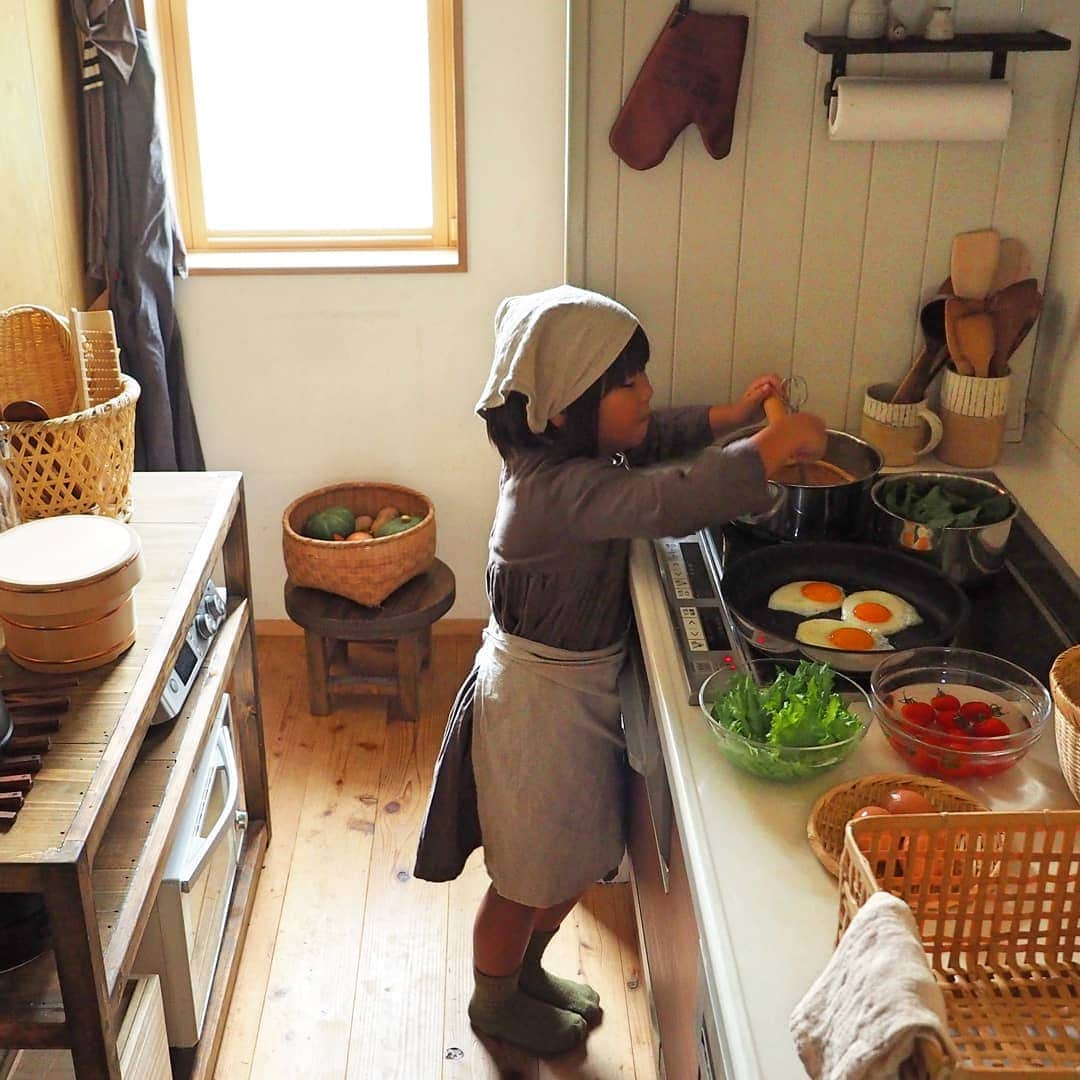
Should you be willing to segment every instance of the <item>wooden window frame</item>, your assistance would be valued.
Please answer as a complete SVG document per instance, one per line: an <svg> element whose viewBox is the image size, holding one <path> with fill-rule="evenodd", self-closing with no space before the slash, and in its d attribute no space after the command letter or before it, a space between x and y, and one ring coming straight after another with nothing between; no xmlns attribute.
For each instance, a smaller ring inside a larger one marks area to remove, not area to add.
<svg viewBox="0 0 1080 1080"><path fill-rule="evenodd" d="M189 273L256 272L445 271L466 270L461 0L427 0L431 83L433 229L429 230L352 230L337 232L240 231L210 235L206 225L187 23L188 0L145 0L145 26L158 47L165 93L173 188L180 225L188 251Z"/></svg>

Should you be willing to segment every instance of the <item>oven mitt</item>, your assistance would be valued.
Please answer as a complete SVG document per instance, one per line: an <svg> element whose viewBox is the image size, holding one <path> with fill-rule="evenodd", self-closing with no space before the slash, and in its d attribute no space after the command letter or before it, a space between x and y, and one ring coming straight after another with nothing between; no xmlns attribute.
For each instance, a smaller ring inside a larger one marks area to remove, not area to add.
<svg viewBox="0 0 1080 1080"><path fill-rule="evenodd" d="M748 18L740 15L717 15L681 10L678 4L646 59L611 130L608 143L627 165L642 171L660 164L679 133L692 122L697 124L708 152L717 160L729 154L740 77L748 30Z"/></svg>

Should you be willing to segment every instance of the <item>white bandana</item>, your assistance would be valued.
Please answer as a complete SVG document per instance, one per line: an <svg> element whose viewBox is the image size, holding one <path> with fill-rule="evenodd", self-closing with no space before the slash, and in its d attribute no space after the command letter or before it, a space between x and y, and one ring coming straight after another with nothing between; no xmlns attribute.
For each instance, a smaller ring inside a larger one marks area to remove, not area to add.
<svg viewBox="0 0 1080 1080"><path fill-rule="evenodd" d="M476 407L477 412L503 404L510 392L517 391L527 398L526 418L531 432L542 433L551 419L559 414L599 378L623 349L639 324L636 318L626 307L603 295L565 284L542 292L507 298L500 304L495 317L495 352L489 377Z"/></svg>

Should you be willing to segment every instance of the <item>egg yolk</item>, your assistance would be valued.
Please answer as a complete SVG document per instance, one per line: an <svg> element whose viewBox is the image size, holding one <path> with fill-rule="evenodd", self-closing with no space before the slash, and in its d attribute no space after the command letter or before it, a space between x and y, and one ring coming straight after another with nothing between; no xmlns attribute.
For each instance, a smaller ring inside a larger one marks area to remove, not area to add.
<svg viewBox="0 0 1080 1080"><path fill-rule="evenodd" d="M874 640L871 634L863 629L851 627L845 627L831 631L828 636L829 643L837 648L852 651L868 651L874 649Z"/></svg>
<svg viewBox="0 0 1080 1080"><path fill-rule="evenodd" d="M856 605L853 610L854 617L863 622L880 623L888 621L892 615L890 609L881 604L873 602L864 602Z"/></svg>
<svg viewBox="0 0 1080 1080"><path fill-rule="evenodd" d="M827 582L813 581L804 584L800 590L803 596L815 602L828 603L837 602L843 599L842 591L837 587Z"/></svg>

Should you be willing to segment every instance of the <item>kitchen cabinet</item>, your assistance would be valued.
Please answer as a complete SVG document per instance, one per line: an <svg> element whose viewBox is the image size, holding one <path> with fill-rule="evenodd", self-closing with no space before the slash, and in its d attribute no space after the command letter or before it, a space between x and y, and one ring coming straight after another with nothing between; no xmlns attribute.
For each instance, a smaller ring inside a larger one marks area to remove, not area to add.
<svg viewBox="0 0 1080 1080"><path fill-rule="evenodd" d="M244 495L240 473L135 474L133 526L142 539L146 572L135 593L137 632L135 645L116 662L80 675L70 704L16 820L0 838L0 892L34 892L45 897L53 946L30 963L0 975L0 1047L70 1049L77 1076L117 1080L124 1074L118 1044L134 961L157 894L169 849L199 761L226 690L230 695L249 818L200 1042L178 1063L181 1071L200 1078L212 1075L270 830L263 729L259 706ZM227 595L227 612L179 714L169 723L150 725L209 578L219 565ZM1 652L0 679L26 676Z"/></svg>

